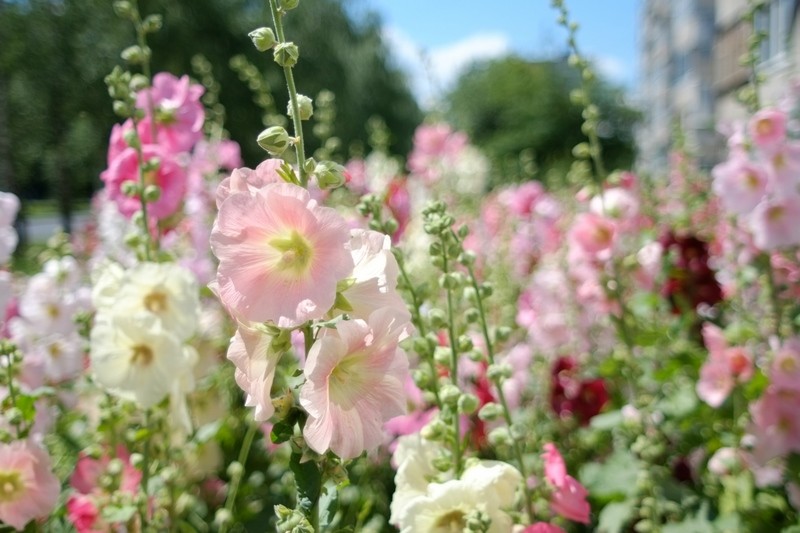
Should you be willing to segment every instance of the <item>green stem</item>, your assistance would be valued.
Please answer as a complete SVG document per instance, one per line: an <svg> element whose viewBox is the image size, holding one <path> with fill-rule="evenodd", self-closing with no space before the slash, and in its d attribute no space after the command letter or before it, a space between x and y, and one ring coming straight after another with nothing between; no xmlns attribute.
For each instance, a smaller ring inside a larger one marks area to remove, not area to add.
<svg viewBox="0 0 800 533"><path fill-rule="evenodd" d="M766 275L769 295L774 316L774 333L779 339L781 336L783 317L783 311L772 264L770 256L767 254L763 254L763 262Z"/></svg>
<svg viewBox="0 0 800 533"><path fill-rule="evenodd" d="M300 182L303 187L307 187L308 181L308 177L304 167L305 160L304 139L302 123L300 113L296 87L291 67L283 67L285 77L289 94L292 111L292 117L294 130L294 134L297 140L294 144L296 153L298 169L300 176ZM280 43L286 42L281 18L282 14L277 5L277 0L269 0L270 9L275 27L278 40Z"/></svg>
<svg viewBox="0 0 800 533"><path fill-rule="evenodd" d="M447 283L445 288L446 294L448 322L448 334L451 356L450 374L451 382L454 386L458 387L458 355L456 344L454 308L452 290ZM455 433L453 440L453 455L456 479L461 475L462 468L460 424L458 409L455 409L453 415L453 425ZM443 263L442 270L445 275L449 274L448 248L448 244L443 236L439 238L442 245L442 253Z"/></svg>
<svg viewBox="0 0 800 533"><path fill-rule="evenodd" d="M148 521L149 496L148 491L150 463L150 443L151 437L150 430L150 409L144 410L144 416L143 427L149 432L147 433L142 456L142 477L140 486L144 494L144 501L140 510L140 515L142 528L143 532Z"/></svg>
<svg viewBox="0 0 800 533"><path fill-rule="evenodd" d="M232 515L239 487L244 474L244 467L249 455L256 434L258 430L258 425L251 423L245 436L237 461L242 467L242 472L235 476L231 482L231 486L226 499L225 509ZM220 533L226 533L228 526L228 522L224 522L220 528Z"/></svg>
<svg viewBox="0 0 800 533"><path fill-rule="evenodd" d="M16 407L16 392L14 386L14 373L12 367L15 366L11 364L13 350L9 350L9 353L5 354L8 361L6 366L8 385L7 384L9 397L11 401L12 406ZM13 424L14 426L17 439L22 438L22 432L19 420L15 420Z"/></svg>
<svg viewBox="0 0 800 533"><path fill-rule="evenodd" d="M471 285L476 294L477 306L480 322L481 330L486 347L488 361L491 366L495 361L495 356L494 345L490 336L488 326L483 300L480 294L480 288L473 268L470 264L467 268ZM525 496L525 504L529 519L533 520L534 516L533 501L533 494L528 486L527 480L528 476L523 457L523 450L520 441L511 434L513 452L523 479L523 488ZM501 381L499 379L494 382L499 401L503 411L503 418L511 432L512 420L511 413L503 390ZM452 237L457 238L454 232Z"/></svg>

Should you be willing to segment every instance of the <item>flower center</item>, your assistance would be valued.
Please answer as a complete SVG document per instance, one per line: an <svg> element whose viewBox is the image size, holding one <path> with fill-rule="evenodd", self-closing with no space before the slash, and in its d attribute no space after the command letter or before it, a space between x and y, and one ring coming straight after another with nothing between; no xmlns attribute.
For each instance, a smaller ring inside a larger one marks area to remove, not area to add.
<svg viewBox="0 0 800 533"><path fill-rule="evenodd" d="M434 531L442 533L462 533L466 527L465 513L460 510L456 509L448 512L438 517L434 525L435 530Z"/></svg>
<svg viewBox="0 0 800 533"><path fill-rule="evenodd" d="M165 293L156 290L147 294L144 299L143 302L146 309L151 312L157 314L161 313L167 310L168 305L167 296Z"/></svg>
<svg viewBox="0 0 800 533"><path fill-rule="evenodd" d="M745 176L745 181L748 188L753 190L757 190L760 185L760 181L758 176L753 172L747 172Z"/></svg>
<svg viewBox="0 0 800 533"><path fill-rule="evenodd" d="M275 250L280 253L280 258L276 265L280 271L287 272L298 277L302 275L307 271L313 257L313 251L308 240L294 229L288 235L274 238L270 240L268 244Z"/></svg>
<svg viewBox="0 0 800 533"><path fill-rule="evenodd" d="M774 129L773 124L771 120L766 118L757 121L756 126L756 130L759 135L763 136L767 136L773 133Z"/></svg>
<svg viewBox="0 0 800 533"><path fill-rule="evenodd" d="M154 356L152 349L146 345L135 345L131 351L131 364L143 367L149 366L152 363Z"/></svg>
<svg viewBox="0 0 800 533"><path fill-rule="evenodd" d="M63 355L63 351L60 345L56 342L52 342L48 347L48 351L50 355L53 359L59 359Z"/></svg>
<svg viewBox="0 0 800 533"><path fill-rule="evenodd" d="M793 374L798 370L798 366L793 356L787 356L780 361L779 366L782 372L786 374Z"/></svg>
<svg viewBox="0 0 800 533"><path fill-rule="evenodd" d="M24 488L19 472L15 471L0 471L0 503L9 502L13 501L23 492Z"/></svg>
<svg viewBox="0 0 800 533"><path fill-rule="evenodd" d="M767 219L772 222L776 222L784 218L785 212L785 208L781 205L770 207L767 211Z"/></svg>

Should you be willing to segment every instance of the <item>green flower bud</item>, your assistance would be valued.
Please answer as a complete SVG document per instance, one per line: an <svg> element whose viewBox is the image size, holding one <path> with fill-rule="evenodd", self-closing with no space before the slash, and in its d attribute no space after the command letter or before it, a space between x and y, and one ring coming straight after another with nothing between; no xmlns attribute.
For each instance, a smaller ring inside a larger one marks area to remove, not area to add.
<svg viewBox="0 0 800 533"><path fill-rule="evenodd" d="M152 14L147 16L142 23L142 28L145 33L154 33L158 31L162 28L163 22L161 15L156 14Z"/></svg>
<svg viewBox="0 0 800 533"><path fill-rule="evenodd" d="M440 397L443 403L452 406L456 406L461 396L461 392L458 387L452 384L453 383L449 383L442 386L439 392Z"/></svg>
<svg viewBox="0 0 800 533"><path fill-rule="evenodd" d="M429 310L428 315L432 326L436 329L442 328L447 326L447 316L445 312L441 309L437 308L433 308Z"/></svg>
<svg viewBox="0 0 800 533"><path fill-rule="evenodd" d="M248 35L259 52L264 52L272 48L277 43L276 38L272 29L267 27L261 27L249 33Z"/></svg>
<svg viewBox="0 0 800 533"><path fill-rule="evenodd" d="M221 508L216 511L214 518L214 522L218 527L225 524L229 524L233 523L233 515L227 508Z"/></svg>
<svg viewBox="0 0 800 533"><path fill-rule="evenodd" d="M291 42L283 42L285 43L280 43L275 46L273 56L276 63L281 66L290 68L297 64L299 56L299 51L297 46Z"/></svg>
<svg viewBox="0 0 800 533"><path fill-rule="evenodd" d="M124 195L130 197L135 197L139 195L140 191L139 184L135 181L127 180L129 181L124 181L121 185L121 190Z"/></svg>
<svg viewBox="0 0 800 533"><path fill-rule="evenodd" d="M280 8L286 11L292 10L299 6L299 0L280 0L279 4Z"/></svg>
<svg viewBox="0 0 800 533"><path fill-rule="evenodd" d="M489 433L488 438L491 445L496 446L509 445L511 442L511 437L507 428L501 427L493 430Z"/></svg>
<svg viewBox="0 0 800 533"><path fill-rule="evenodd" d="M113 3L113 7L115 14L121 18L130 18L133 13L133 6L129 1L125 0L118 0Z"/></svg>
<svg viewBox="0 0 800 533"><path fill-rule="evenodd" d="M496 419L503 415L503 411L502 406L498 404L493 402L489 402L482 407L478 413L478 417L482 420L487 421L491 421Z"/></svg>
<svg viewBox="0 0 800 533"><path fill-rule="evenodd" d="M324 190L337 188L342 186L346 181L344 167L331 161L322 161L316 165L313 172L320 188Z"/></svg>
<svg viewBox="0 0 800 533"><path fill-rule="evenodd" d="M143 197L146 202L151 203L155 202L159 200L161 195L161 188L156 185L147 185L144 191Z"/></svg>
<svg viewBox="0 0 800 533"><path fill-rule="evenodd" d="M242 464L237 461L232 461L228 466L226 471L228 476L232 479L239 478L242 474L244 472L244 468Z"/></svg>
<svg viewBox="0 0 800 533"><path fill-rule="evenodd" d="M133 107L129 104L119 100L117 100L112 103L114 113L118 116L124 118L128 118L132 115Z"/></svg>
<svg viewBox="0 0 800 533"><path fill-rule="evenodd" d="M460 414L470 415L476 411L479 405L479 400L475 395L471 394L462 394L458 400L457 407Z"/></svg>
<svg viewBox="0 0 800 533"><path fill-rule="evenodd" d="M140 91L150 86L150 83L147 77L141 74L136 74L131 77L129 85L130 90L134 92Z"/></svg>
<svg viewBox="0 0 800 533"><path fill-rule="evenodd" d="M279 156L290 146L291 141L287 131L283 127L277 126L273 126L262 131L257 138L258 145L273 156Z"/></svg>
<svg viewBox="0 0 800 533"><path fill-rule="evenodd" d="M124 49L121 54L122 59L132 64L141 64L150 58L150 49L146 47L141 47L137 45L133 45Z"/></svg>
<svg viewBox="0 0 800 533"><path fill-rule="evenodd" d="M301 94L297 94L297 102L299 111L300 119L305 121L310 119L313 115L313 103L311 98ZM293 109L290 101L287 110L289 117L293 117Z"/></svg>
<svg viewBox="0 0 800 533"><path fill-rule="evenodd" d="M487 369L487 377L493 382L497 381L501 381L509 378L513 374L513 370L509 364L503 363L496 363L491 365Z"/></svg>

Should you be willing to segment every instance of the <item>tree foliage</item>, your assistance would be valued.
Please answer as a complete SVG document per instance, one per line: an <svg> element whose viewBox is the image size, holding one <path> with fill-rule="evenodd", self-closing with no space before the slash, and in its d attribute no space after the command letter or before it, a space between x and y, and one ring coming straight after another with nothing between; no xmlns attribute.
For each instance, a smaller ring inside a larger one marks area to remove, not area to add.
<svg viewBox="0 0 800 533"><path fill-rule="evenodd" d="M0 120L0 189L16 191L23 199L58 197L68 213L72 198L88 196L99 184L98 175L106 165L106 147L110 129L118 119L113 113L103 77L121 61L119 52L136 41L129 23L116 17L110 0L0 0ZM332 133L341 140L343 156L350 144L363 145L369 140L365 124L374 114L381 117L396 136L392 150L403 154L409 149L411 135L421 115L402 75L387 60L388 51L381 39L379 21L374 15L356 21L343 7L343 0L307 0L301 3L296 16L286 18L288 38L301 44L301 57L296 69L299 91L314 98L323 88L336 93L337 130ZM286 112L286 93L283 78L270 53L257 53L246 34L259 26L272 25L266 0L139 0L141 13L164 15L163 29L151 37L154 72L165 70L178 75L192 72L192 56L200 53L209 60L226 114L226 127L231 137L242 145L245 163L254 166L266 156L254 140L264 125L252 93L228 64L233 56L244 55L268 81L279 112ZM313 121L307 127L307 140L314 150Z"/></svg>
<svg viewBox="0 0 800 533"><path fill-rule="evenodd" d="M577 74L565 61L531 61L513 56L477 64L463 75L449 96L448 119L458 128L468 133L475 144L483 149L492 160L495 174L492 178L493 185L534 177L552 184L562 183L572 160L572 147L583 141L581 108L571 103L570 92L581 85ZM599 106L603 119L599 128L606 162L610 168L630 168L634 154L633 128L640 115L624 103L621 90L599 81L592 95L592 100Z"/></svg>

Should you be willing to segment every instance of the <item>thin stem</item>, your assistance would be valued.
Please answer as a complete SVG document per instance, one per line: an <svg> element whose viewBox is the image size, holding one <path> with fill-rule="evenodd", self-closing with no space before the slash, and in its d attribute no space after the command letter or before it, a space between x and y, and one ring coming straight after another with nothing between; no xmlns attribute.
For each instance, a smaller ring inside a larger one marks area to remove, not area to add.
<svg viewBox="0 0 800 533"><path fill-rule="evenodd" d="M12 370L12 355L13 351L9 351L10 353L5 354L7 359L6 370L7 371L8 391L9 397L13 406L16 407L16 392L14 386L14 376ZM21 438L22 434L20 426L20 422L17 418L13 423L15 430L17 439Z"/></svg>
<svg viewBox="0 0 800 533"><path fill-rule="evenodd" d="M448 323L448 334L451 356L451 366L450 371L451 383L458 388L458 353L456 348L456 344L454 307L452 294L452 290L447 283L445 287L446 294ZM455 472L457 478L460 476L462 469L460 421L457 408L453 414L453 425L455 433L453 440L453 453ZM448 245L443 236L440 239L442 245L443 271L446 276L449 271L449 265L447 249Z"/></svg>
<svg viewBox="0 0 800 533"><path fill-rule="evenodd" d="M292 111L292 117L294 130L294 134L297 140L294 144L296 153L298 169L300 176L300 182L303 187L307 187L308 181L308 177L304 167L305 159L304 138L296 87L291 67L283 67L285 77L289 94ZM277 5L276 0L269 0L270 9L275 27L278 40L280 43L286 42L281 18L282 14Z"/></svg>
<svg viewBox="0 0 800 533"><path fill-rule="evenodd" d="M245 436L237 461L243 468L247 460L256 434L258 430L258 425L251 423ZM238 490L243 476L243 471L233 478L229 492L226 500L225 509L232 515ZM220 532L225 533L229 527L227 521L220 526Z"/></svg>
<svg viewBox="0 0 800 533"><path fill-rule="evenodd" d="M771 305L774 316L774 333L779 339L781 335L783 312L782 306L775 277L771 259L769 255L764 254L763 259Z"/></svg>
<svg viewBox="0 0 800 533"><path fill-rule="evenodd" d="M148 517L149 499L148 488L150 473L150 444L151 436L149 431L151 420L151 410L147 408L144 412L144 418L143 425L148 431L144 444L142 459L142 472L141 487L144 494L144 501L140 510L140 514L142 530L144 531L144 527L148 522Z"/></svg>
<svg viewBox="0 0 800 533"><path fill-rule="evenodd" d="M470 280L470 283L476 294L477 306L482 334L486 345L487 357L489 364L494 364L495 360L495 356L494 345L489 332L485 309L483 304L483 300L480 294L480 288L472 265L468 265L467 268ZM523 481L523 488L525 496L525 504L529 519L533 520L534 515L533 504L533 495L527 483L528 476L523 457L523 451L519 439L511 435L514 455L519 465L519 470L522 475ZM499 378L494 384L497 391L498 399L503 411L503 417L510 432L512 424L511 412L508 406L508 404ZM457 238L454 232L452 237Z"/></svg>

